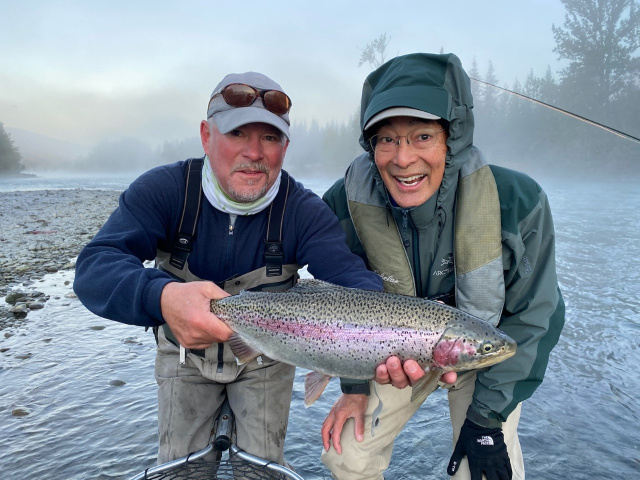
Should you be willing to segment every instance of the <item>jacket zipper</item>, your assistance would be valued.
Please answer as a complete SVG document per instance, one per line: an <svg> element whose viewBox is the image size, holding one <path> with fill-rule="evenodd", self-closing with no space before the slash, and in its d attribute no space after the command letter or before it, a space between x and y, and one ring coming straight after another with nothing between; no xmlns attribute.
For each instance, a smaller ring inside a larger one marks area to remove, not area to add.
<svg viewBox="0 0 640 480"><path fill-rule="evenodd" d="M237 217L229 215L227 250L228 265L230 261L230 254L233 248L233 241L234 227L235 221ZM224 343L220 342L218 345L218 352L217 359L218 361L216 370L218 374L219 373L223 372L224 366Z"/></svg>
<svg viewBox="0 0 640 480"><path fill-rule="evenodd" d="M392 209L391 205L387 202L386 208L388 214L396 228L396 230L404 245L404 237L403 232L395 219ZM412 285L414 293L416 292L415 279L413 273L412 265L407 252L406 249L404 251L409 268L411 275Z"/></svg>
<svg viewBox="0 0 640 480"><path fill-rule="evenodd" d="M424 297L422 277L421 266L420 252L419 243L419 233L417 229L413 227L412 232L412 251L414 259L414 271L416 287L416 297Z"/></svg>
<svg viewBox="0 0 640 480"><path fill-rule="evenodd" d="M414 282L415 293L417 297L423 297L423 289L421 277L421 267L419 245L419 234L412 220L409 219L409 211L406 209L402 209L402 240L405 248L410 246L409 237L411 234L411 246L413 261L413 268L412 275ZM411 220L411 228L409 228L409 223Z"/></svg>
<svg viewBox="0 0 640 480"><path fill-rule="evenodd" d="M409 246L409 237L407 233L408 227L408 210L404 209L402 209L402 230L403 234L402 235L403 243L405 248Z"/></svg>
<svg viewBox="0 0 640 480"><path fill-rule="evenodd" d="M228 234L226 258L227 258L226 265L233 265L231 254L233 250L233 244L234 240L233 238L235 226L235 222L238 218L229 214Z"/></svg>
<svg viewBox="0 0 640 480"><path fill-rule="evenodd" d="M405 209L402 209L403 219L402 217L403 239L404 246L409 247L409 233L411 236L411 247L414 267L413 271L416 295L418 297L423 297L423 289L421 277L421 268L419 242L419 233L413 222L409 217L409 211ZM410 221L411 226L408 225Z"/></svg>

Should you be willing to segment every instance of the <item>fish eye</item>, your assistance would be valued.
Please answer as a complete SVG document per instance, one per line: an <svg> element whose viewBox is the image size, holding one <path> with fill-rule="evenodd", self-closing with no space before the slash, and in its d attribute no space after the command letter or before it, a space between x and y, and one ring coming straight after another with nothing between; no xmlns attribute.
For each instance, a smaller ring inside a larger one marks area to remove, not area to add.
<svg viewBox="0 0 640 480"><path fill-rule="evenodd" d="M491 353L494 349L494 345L488 342L486 343L484 343L481 347L481 352L484 354Z"/></svg>

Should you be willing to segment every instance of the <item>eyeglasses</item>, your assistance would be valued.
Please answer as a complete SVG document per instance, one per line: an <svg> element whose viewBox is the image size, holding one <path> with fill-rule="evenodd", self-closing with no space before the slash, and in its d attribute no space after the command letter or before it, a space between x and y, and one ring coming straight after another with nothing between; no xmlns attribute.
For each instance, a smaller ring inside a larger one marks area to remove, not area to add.
<svg viewBox="0 0 640 480"><path fill-rule="evenodd" d="M399 146L401 138L406 138L406 143L416 149L422 150L433 147L437 142L437 133L445 130L444 129L434 130L424 127L420 127L410 131L407 135L397 136L393 136L386 134L377 134L372 136L369 141L372 148L375 152L386 153L391 153Z"/></svg>
<svg viewBox="0 0 640 480"><path fill-rule="evenodd" d="M245 107L253 104L258 97L261 98L264 106L267 110L277 115L283 115L289 112L292 105L291 99L283 92L276 90L261 90L246 84L234 83L226 86L212 95L211 99L220 94L228 105L235 107Z"/></svg>

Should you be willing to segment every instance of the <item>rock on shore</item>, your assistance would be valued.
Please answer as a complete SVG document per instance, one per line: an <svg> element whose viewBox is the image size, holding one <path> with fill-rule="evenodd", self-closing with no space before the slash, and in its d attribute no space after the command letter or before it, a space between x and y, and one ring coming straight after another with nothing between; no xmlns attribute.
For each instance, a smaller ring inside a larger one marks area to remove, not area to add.
<svg viewBox="0 0 640 480"><path fill-rule="evenodd" d="M40 308L47 299L44 295L28 287L46 274L75 267L75 259L84 245L92 239L116 207L120 192L101 190L43 190L36 191L0 192L0 280L0 296L5 302L0 301L0 329L15 318L24 318L30 310Z"/></svg>

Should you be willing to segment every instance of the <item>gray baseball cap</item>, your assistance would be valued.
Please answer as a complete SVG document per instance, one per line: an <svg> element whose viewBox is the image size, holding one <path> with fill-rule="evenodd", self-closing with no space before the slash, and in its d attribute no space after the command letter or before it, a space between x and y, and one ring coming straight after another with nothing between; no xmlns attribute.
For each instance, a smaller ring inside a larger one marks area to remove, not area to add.
<svg viewBox="0 0 640 480"><path fill-rule="evenodd" d="M255 72L246 72L237 74L229 74L215 87L211 95L207 113L207 119L213 117L218 130L222 133L226 133L243 125L251 123L265 123L280 129L289 140L289 129L290 123L288 113L277 115L264 108L262 98L258 97L251 105L244 107L235 107L227 104L221 95L217 95L228 85L236 83L248 85L260 90L275 90L283 92L281 86L265 75Z"/></svg>
<svg viewBox="0 0 640 480"><path fill-rule="evenodd" d="M442 118L438 116L425 111L407 107L394 107L381 111L370 119L365 126L363 130L368 130L370 127L384 119L402 116L414 117L429 120L437 120Z"/></svg>

